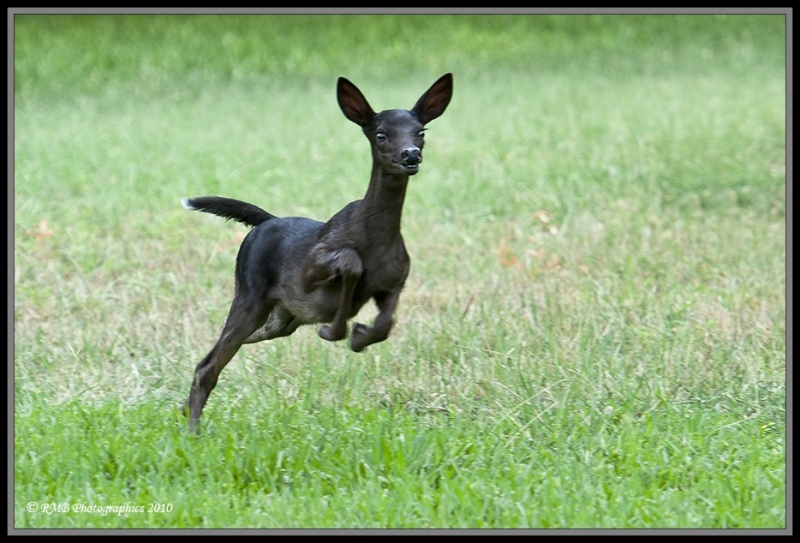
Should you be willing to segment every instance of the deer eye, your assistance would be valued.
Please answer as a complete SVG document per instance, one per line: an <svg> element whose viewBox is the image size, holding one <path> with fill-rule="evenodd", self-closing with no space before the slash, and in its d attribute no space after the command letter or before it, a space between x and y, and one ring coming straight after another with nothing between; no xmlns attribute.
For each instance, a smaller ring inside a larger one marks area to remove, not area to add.
<svg viewBox="0 0 800 543"><path fill-rule="evenodd" d="M387 137L385 133L381 132L377 132L375 137L377 142L382 142L386 141Z"/></svg>
<svg viewBox="0 0 800 543"><path fill-rule="evenodd" d="M425 132L424 130L420 130L418 133L418 136L422 138L424 138L425 134Z"/></svg>

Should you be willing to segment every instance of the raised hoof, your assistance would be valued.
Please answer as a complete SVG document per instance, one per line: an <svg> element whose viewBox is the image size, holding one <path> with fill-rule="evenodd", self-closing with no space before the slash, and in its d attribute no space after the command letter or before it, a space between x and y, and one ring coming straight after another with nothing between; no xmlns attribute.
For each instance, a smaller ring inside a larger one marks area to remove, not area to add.
<svg viewBox="0 0 800 543"><path fill-rule="evenodd" d="M351 336L351 349L355 352L360 352L369 344L367 336L370 329L366 325L359 323L354 323L353 330Z"/></svg>
<svg viewBox="0 0 800 543"><path fill-rule="evenodd" d="M320 327L318 331L318 335L323 339L329 341L338 341L342 339L346 336L347 331L346 326L341 329L343 330L336 330L331 326L326 325Z"/></svg>

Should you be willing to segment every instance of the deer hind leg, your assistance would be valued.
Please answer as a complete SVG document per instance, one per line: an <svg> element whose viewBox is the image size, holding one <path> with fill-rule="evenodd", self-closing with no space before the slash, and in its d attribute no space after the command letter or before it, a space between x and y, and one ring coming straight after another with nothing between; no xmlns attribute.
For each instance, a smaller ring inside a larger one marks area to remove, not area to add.
<svg viewBox="0 0 800 543"><path fill-rule="evenodd" d="M270 313L268 318L265 324L249 336L244 342L246 344L256 343L261 341L274 339L280 337L285 337L294 333L303 322L280 305L276 305Z"/></svg>
<svg viewBox="0 0 800 543"><path fill-rule="evenodd" d="M218 340L214 347L196 367L194 377L191 385L189 397L184 407L184 412L188 412L190 419L190 430L196 430L204 406L211 392L215 388L220 373L231 360L248 338L266 322L273 304L266 301L265 297L247 297L237 296L233 302L228 317Z"/></svg>

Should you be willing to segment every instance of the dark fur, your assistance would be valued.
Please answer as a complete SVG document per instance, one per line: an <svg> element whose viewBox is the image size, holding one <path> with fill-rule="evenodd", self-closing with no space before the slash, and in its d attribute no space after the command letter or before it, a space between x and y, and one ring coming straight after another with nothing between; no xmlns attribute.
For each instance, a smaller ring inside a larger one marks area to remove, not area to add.
<svg viewBox="0 0 800 543"><path fill-rule="evenodd" d="M338 78L337 96L340 107L347 118L361 127L371 145L373 161L370 183L363 199L350 203L325 223L302 217L277 217L252 204L228 198L209 196L183 200L186 208L210 213L255 227L244 238L237 257L235 275L235 294L227 319L217 343L196 368L185 410L190 417L190 428L196 428L203 408L223 369L243 344L291 335L301 324L330 323L319 328L319 336L330 341L342 340L347 334L347 322L372 298L380 310L372 326L354 322L350 342L351 350L359 352L369 345L386 339L392 327L395 308L409 270L409 261L400 230L402 209L409 177L417 173L422 157L424 125L443 114L452 96L452 75L447 73L434 83L420 98L411 110L387 110L375 114L358 88L344 78Z"/></svg>

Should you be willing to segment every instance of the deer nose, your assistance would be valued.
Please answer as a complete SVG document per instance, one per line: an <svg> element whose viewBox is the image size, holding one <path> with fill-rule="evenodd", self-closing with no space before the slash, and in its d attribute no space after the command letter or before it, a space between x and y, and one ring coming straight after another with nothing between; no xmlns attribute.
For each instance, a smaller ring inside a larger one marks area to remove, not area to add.
<svg viewBox="0 0 800 543"><path fill-rule="evenodd" d="M417 147L410 147L403 150L401 155L404 163L407 165L414 165L419 164L422 160L421 149Z"/></svg>

